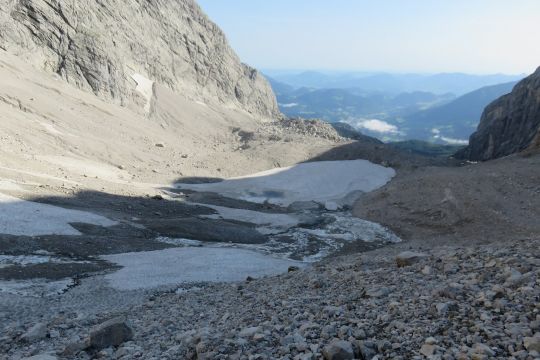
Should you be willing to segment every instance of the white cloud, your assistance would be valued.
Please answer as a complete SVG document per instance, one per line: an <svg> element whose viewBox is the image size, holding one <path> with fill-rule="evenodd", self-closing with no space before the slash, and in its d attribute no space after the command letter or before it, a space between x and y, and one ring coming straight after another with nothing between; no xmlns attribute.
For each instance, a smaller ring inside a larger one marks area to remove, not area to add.
<svg viewBox="0 0 540 360"><path fill-rule="evenodd" d="M384 121L379 120L375 119L371 119L369 120L365 120L357 122L356 127L361 128L375 132L381 133L398 134L399 132L397 127Z"/></svg>
<svg viewBox="0 0 540 360"><path fill-rule="evenodd" d="M289 103L287 104L278 104L283 108L290 108L298 106L298 104L296 103Z"/></svg>
<svg viewBox="0 0 540 360"><path fill-rule="evenodd" d="M469 141L467 140L450 138L442 136L441 139L449 144L456 145L468 145L469 143Z"/></svg>

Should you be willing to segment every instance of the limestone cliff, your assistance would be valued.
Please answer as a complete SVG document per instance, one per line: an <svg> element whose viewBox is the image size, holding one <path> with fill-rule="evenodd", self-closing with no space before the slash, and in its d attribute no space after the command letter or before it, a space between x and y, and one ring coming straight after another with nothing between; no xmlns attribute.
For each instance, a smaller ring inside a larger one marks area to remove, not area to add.
<svg viewBox="0 0 540 360"><path fill-rule="evenodd" d="M0 48L30 61L39 68L55 73L71 84L94 93L107 100L125 105L134 101L141 103L141 92L147 99L151 92L153 82L157 82L194 101L215 102L225 106L239 108L261 117L279 117L279 110L273 93L265 78L254 69L242 63L229 45L224 34L202 11L194 0L91 0L87 1L69 0L0 0ZM139 84L139 92L134 91Z"/></svg>
<svg viewBox="0 0 540 360"><path fill-rule="evenodd" d="M500 98L489 105L484 112L477 130L471 137L469 146L455 155L459 158L480 161L490 160L526 150L540 147L540 67L535 73L518 83L511 93Z"/></svg>

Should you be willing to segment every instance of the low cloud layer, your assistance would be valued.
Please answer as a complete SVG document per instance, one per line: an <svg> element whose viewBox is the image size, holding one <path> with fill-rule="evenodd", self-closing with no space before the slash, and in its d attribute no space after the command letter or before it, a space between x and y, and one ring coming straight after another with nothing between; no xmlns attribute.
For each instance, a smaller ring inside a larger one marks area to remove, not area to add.
<svg viewBox="0 0 540 360"><path fill-rule="evenodd" d="M355 124L357 128L361 129L365 129L371 131L383 134L398 134L399 132L397 127L384 121L379 120L375 119L370 119L368 120L363 120L359 121Z"/></svg>

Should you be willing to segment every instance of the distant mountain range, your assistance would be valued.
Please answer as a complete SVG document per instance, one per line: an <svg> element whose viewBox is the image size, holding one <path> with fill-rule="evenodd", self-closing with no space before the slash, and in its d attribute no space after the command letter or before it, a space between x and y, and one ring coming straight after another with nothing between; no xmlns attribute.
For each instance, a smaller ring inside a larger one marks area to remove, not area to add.
<svg viewBox="0 0 540 360"><path fill-rule="evenodd" d="M476 128L484 108L497 98L511 91L520 76L504 75L470 75L462 74L416 75L362 74L363 78L346 77L346 75L327 75L315 72L305 72L298 74L281 74L278 78L290 80L290 84L269 77L272 88L276 94L281 111L289 117L319 118L333 123L342 122L349 124L361 132L385 141L423 140L443 144L466 145L468 138ZM511 81L481 87L457 97L452 92L442 92L442 90L458 90L457 93L472 86L507 79ZM339 87L319 88L324 85L358 85L358 80L365 80L364 87ZM396 92L400 83L403 90L416 85L416 91ZM301 83L312 86L296 87ZM371 81L371 90L365 85ZM429 88L434 91L417 90ZM377 91L375 84L379 84Z"/></svg>
<svg viewBox="0 0 540 360"><path fill-rule="evenodd" d="M514 75L497 74L487 75L476 75L460 73L420 74L362 73L355 72L347 73L327 73L312 71L293 73L285 73L266 70L266 74L277 81L291 86L297 89L304 87L322 89L338 88L342 89L353 88L371 92L379 92L395 94L406 92L428 92L440 95L441 94L452 93L459 96L483 87L508 82L517 81L523 78L526 74Z"/></svg>
<svg viewBox="0 0 540 360"><path fill-rule="evenodd" d="M400 129L408 134L409 139L412 135L413 137L419 139L431 140L437 142L460 143L460 140L466 141L470 135L474 132L477 127L484 109L492 102L503 95L510 93L517 82L510 82L497 85L484 87L464 95L446 104L414 113L405 117L400 123Z"/></svg>
<svg viewBox="0 0 540 360"><path fill-rule="evenodd" d="M384 119L412 114L423 109L448 102L456 97L451 94L438 95L426 92L418 92L394 94L379 92L367 92L360 89L351 88L347 89L334 88L326 89L306 88L308 87L296 88L269 78L271 85L276 94L281 111L289 117L317 118L332 122L348 122L361 118L371 118Z"/></svg>

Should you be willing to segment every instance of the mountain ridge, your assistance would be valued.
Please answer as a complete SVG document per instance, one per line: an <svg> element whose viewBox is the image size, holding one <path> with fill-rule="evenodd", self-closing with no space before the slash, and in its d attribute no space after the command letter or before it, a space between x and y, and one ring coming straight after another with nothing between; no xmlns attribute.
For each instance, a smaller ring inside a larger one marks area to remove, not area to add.
<svg viewBox="0 0 540 360"><path fill-rule="evenodd" d="M217 102L225 106L239 108L257 116L272 118L280 116L275 97L266 79L256 70L242 63L230 47L224 34L202 11L195 1L189 0L148 2L139 0L127 3L117 0L106 2L88 2L83 5L73 0L66 1L24 0L16 1L2 0L0 11L0 48L26 59L39 68L56 74L69 83L110 101L124 105L145 102L133 89L136 81L135 76L146 78L148 85L157 82L194 101Z"/></svg>
<svg viewBox="0 0 540 360"><path fill-rule="evenodd" d="M540 66L533 74L518 83L510 94L501 97L490 104L486 108L476 132L471 135L468 147L458 152L455 157L476 161L484 161L499 158L529 149L539 148L540 130Z"/></svg>

